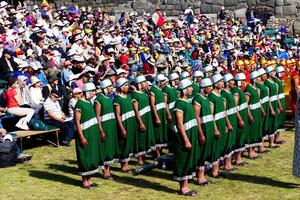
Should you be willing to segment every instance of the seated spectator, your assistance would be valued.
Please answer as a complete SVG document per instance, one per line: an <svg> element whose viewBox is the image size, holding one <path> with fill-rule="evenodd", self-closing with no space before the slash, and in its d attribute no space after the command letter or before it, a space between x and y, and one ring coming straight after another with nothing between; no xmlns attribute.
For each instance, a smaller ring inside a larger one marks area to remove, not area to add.
<svg viewBox="0 0 300 200"><path fill-rule="evenodd" d="M78 100L81 98L82 94L82 90L78 88L74 88L72 91L72 97L69 102L69 115L70 117L74 117L74 112L75 106Z"/></svg>
<svg viewBox="0 0 300 200"><path fill-rule="evenodd" d="M31 84L29 88L30 98L30 105L35 111L35 113L39 113L43 106L44 100L42 93L41 82L37 77L33 76L31 78Z"/></svg>
<svg viewBox="0 0 300 200"><path fill-rule="evenodd" d="M22 117L18 122L16 125L16 127L21 128L19 129L29 130L28 124L33 116L34 114L34 110L30 108L26 108L20 107L22 104L22 100L20 96L17 92L17 90L19 83L16 78L12 77L10 77L8 83L9 81L9 86L8 90L5 91L4 95L5 101L6 99L7 112L8 112L14 115Z"/></svg>
<svg viewBox="0 0 300 200"><path fill-rule="evenodd" d="M13 72L17 70L17 65L13 60L11 56L11 52L9 50L5 49L4 49L2 53L2 57L0 59L0 75L1 79L6 79L8 77L12 76Z"/></svg>
<svg viewBox="0 0 300 200"><path fill-rule="evenodd" d="M62 97L60 93L56 89L52 89L50 93L50 97L47 98L44 104L44 115L45 123L59 128L61 129L61 143L66 146L70 146L70 143L73 138L74 134L74 122L72 121L64 121L66 120L66 116L64 112L62 110L60 105L58 101Z"/></svg>

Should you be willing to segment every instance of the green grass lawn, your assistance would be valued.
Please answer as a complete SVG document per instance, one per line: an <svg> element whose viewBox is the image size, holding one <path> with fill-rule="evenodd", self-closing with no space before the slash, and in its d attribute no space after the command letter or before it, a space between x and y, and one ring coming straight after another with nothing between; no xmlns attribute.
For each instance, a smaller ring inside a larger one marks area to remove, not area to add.
<svg viewBox="0 0 300 200"><path fill-rule="evenodd" d="M136 176L119 172L118 164L113 172L120 177L112 181L103 180L99 174L92 178L94 182L101 184L101 187L89 191L81 188L81 178L77 173L77 169L74 142L71 147L62 147L56 148L45 145L33 148L26 151L34 156L31 162L26 165L20 164L15 167L10 168L0 169L0 199L89 199L184 199L184 197L177 195L178 184L172 180L172 172L158 169ZM199 196L194 199L223 199L244 200L248 199L259 200L279 199L277 200L292 199L290 200L300 199L300 180L291 175L291 168L292 164L294 133L289 131L283 134L287 143L278 149L273 149L271 153L265 154L263 159L256 161L245 160L251 164L249 166L241 167L235 172L228 174L226 178L219 180L215 180L216 184L204 187L200 187L190 183L192 188L199 192ZM138 166L132 165L132 169Z"/></svg>

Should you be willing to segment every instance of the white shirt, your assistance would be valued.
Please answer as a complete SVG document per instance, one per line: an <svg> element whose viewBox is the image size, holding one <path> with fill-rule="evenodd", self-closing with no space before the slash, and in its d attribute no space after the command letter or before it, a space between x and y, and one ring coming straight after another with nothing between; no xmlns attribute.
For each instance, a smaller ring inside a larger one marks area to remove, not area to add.
<svg viewBox="0 0 300 200"><path fill-rule="evenodd" d="M42 89L40 87L34 88L36 87L30 87L29 92L30 92L30 96L31 104L35 105L43 103L44 99L42 95Z"/></svg>

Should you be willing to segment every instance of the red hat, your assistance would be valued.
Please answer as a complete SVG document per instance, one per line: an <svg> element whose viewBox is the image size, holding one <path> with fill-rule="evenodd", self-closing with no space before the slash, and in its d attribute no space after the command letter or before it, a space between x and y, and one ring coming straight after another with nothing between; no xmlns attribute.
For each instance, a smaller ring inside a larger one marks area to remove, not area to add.
<svg viewBox="0 0 300 200"><path fill-rule="evenodd" d="M17 56L18 55L24 55L26 53L19 48L17 48L15 52Z"/></svg>

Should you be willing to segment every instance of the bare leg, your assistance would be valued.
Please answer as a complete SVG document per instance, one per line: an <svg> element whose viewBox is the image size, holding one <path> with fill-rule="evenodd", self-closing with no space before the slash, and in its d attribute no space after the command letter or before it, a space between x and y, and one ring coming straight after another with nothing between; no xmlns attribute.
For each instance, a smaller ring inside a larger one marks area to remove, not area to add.
<svg viewBox="0 0 300 200"><path fill-rule="evenodd" d="M208 180L205 179L205 168L206 167L202 166L200 167L199 168L199 169L197 173L197 181L198 183L202 183Z"/></svg>
<svg viewBox="0 0 300 200"><path fill-rule="evenodd" d="M219 170L219 161L217 161L217 162L213 164L212 171L212 176L218 176Z"/></svg>

